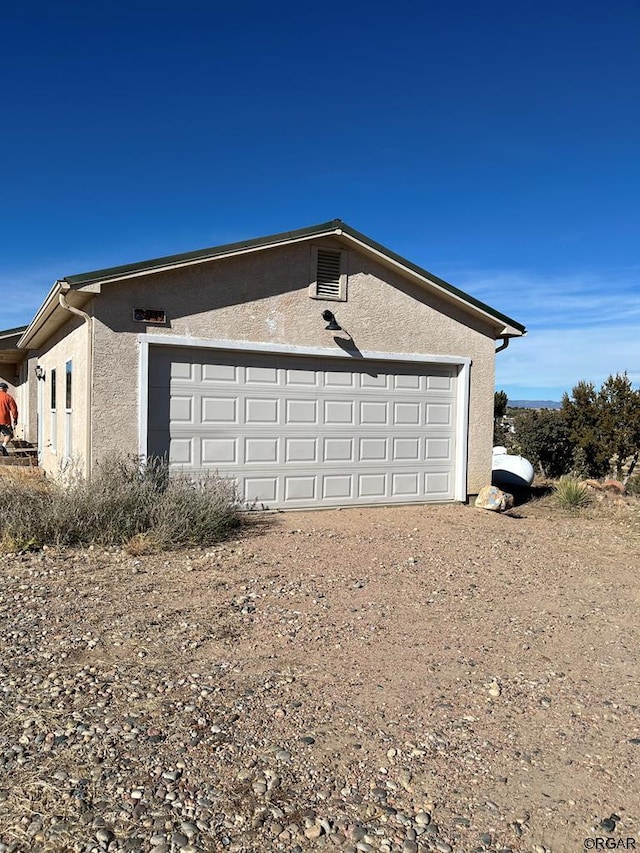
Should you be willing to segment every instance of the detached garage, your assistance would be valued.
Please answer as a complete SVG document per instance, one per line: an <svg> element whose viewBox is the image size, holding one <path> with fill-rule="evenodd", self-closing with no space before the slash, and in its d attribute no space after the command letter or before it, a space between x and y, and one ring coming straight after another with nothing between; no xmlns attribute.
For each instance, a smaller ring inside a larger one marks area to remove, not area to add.
<svg viewBox="0 0 640 853"><path fill-rule="evenodd" d="M88 474L99 458L117 452L167 456L173 469L214 472L236 481L241 498L248 506L291 508L464 500L490 480L495 342L525 334L524 327L338 221L312 228L70 277L57 282L18 345L29 350L41 376L38 395L40 463L52 473L66 457L80 458Z"/></svg>

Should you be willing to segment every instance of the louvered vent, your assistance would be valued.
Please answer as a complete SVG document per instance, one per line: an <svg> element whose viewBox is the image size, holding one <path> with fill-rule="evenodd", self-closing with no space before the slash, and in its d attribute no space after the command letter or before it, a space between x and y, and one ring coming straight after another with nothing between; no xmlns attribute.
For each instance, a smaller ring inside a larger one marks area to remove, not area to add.
<svg viewBox="0 0 640 853"><path fill-rule="evenodd" d="M316 296L322 298L339 299L341 295L340 286L341 262L341 256L340 252L319 249L317 255Z"/></svg>

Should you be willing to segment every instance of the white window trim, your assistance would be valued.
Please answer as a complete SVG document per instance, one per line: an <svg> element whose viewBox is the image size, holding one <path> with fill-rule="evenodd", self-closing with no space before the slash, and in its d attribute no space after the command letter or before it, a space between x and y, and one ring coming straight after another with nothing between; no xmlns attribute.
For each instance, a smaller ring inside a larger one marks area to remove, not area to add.
<svg viewBox="0 0 640 853"><path fill-rule="evenodd" d="M154 345L196 349L216 349L222 351L234 351L330 358L355 361L351 355L341 350L319 347L301 347L285 344L268 344L244 341L203 339L163 334L143 334L138 335L139 356L138 361L138 454L142 463L146 459L148 434L149 376L149 348ZM467 498L468 433L469 418L471 357L466 356L452 356L418 353L413 354L372 351L362 351L362 360L369 360L421 364L442 364L458 366L455 440L456 438L454 501L466 502Z"/></svg>

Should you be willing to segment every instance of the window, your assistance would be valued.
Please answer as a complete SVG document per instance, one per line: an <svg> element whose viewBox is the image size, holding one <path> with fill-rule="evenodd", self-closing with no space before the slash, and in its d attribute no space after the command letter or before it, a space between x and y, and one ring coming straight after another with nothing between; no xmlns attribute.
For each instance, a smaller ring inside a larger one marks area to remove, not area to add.
<svg viewBox="0 0 640 853"><path fill-rule="evenodd" d="M50 442L52 452L57 452L57 390L56 379L57 373L56 369L51 369L50 374Z"/></svg>
<svg viewBox="0 0 640 853"><path fill-rule="evenodd" d="M312 265L310 294L311 298L338 301L347 301L347 253L342 251L317 247L312 247Z"/></svg>
<svg viewBox="0 0 640 853"><path fill-rule="evenodd" d="M68 361L66 364L66 384L65 389L66 393L65 406L66 410L72 410L72 362Z"/></svg>
<svg viewBox="0 0 640 853"><path fill-rule="evenodd" d="M72 440L72 361L67 361L65 367L65 458L70 459L73 451Z"/></svg>

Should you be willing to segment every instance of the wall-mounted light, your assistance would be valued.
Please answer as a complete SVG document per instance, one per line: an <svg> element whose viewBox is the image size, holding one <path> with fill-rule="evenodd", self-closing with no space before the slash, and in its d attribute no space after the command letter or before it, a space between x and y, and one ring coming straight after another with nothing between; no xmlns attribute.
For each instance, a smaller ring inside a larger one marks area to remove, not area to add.
<svg viewBox="0 0 640 853"><path fill-rule="evenodd" d="M38 364L35 368L35 375L37 380L44 380L45 376L45 371L43 367L39 365Z"/></svg>
<svg viewBox="0 0 640 853"><path fill-rule="evenodd" d="M335 316L330 310L326 310L322 312L322 317L328 324L325 328L326 330L335 331L342 331L342 327L337 323Z"/></svg>

